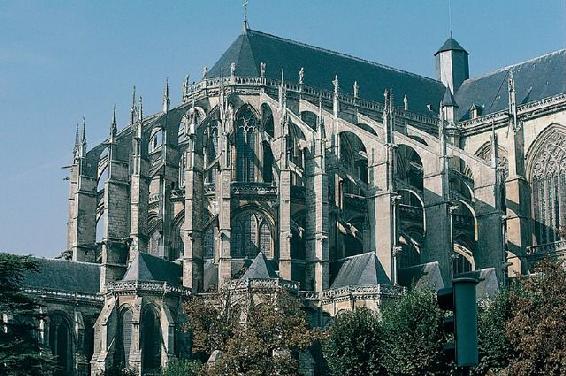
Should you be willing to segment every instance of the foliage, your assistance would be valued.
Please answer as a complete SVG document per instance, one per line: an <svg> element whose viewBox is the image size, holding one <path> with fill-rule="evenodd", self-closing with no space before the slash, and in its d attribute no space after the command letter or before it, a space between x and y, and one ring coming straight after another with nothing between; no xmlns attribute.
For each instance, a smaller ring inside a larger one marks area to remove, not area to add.
<svg viewBox="0 0 566 376"><path fill-rule="evenodd" d="M383 345L382 349L384 365L390 375L421 375L448 374L451 368L443 351L443 345L446 341L445 335L442 330L443 312L438 308L435 295L432 291L415 289L409 292L398 299L386 303L382 310Z"/></svg>
<svg viewBox="0 0 566 376"><path fill-rule="evenodd" d="M369 309L362 308L354 311L346 312L338 315L329 330L328 336L323 345L323 351L332 375L380 375L384 373L381 356L381 344L383 336L378 315Z"/></svg>
<svg viewBox="0 0 566 376"><path fill-rule="evenodd" d="M479 363L474 372L481 375L500 372L508 366L511 355L511 346L506 335L506 321L510 319L512 315L509 298L510 294L508 290L502 290L492 299L484 302L478 309L478 341Z"/></svg>
<svg viewBox="0 0 566 376"><path fill-rule="evenodd" d="M297 356L299 351L307 349L318 336L310 329L300 301L294 296L281 289L275 292L257 294L235 301L230 293L225 291L205 301L201 298L194 298L184 307L189 317L189 327L193 336L193 347L210 355L213 350L221 350L221 355L214 364L204 366L203 373L209 375L239 374L244 375L296 375L299 367Z"/></svg>
<svg viewBox="0 0 566 376"><path fill-rule="evenodd" d="M184 359L177 360L173 360L168 363L167 368L162 371L162 376L194 376L198 375L202 367L201 363L197 361Z"/></svg>
<svg viewBox="0 0 566 376"><path fill-rule="evenodd" d="M514 313L506 325L506 333L514 354L508 368L509 374L518 375L566 375L566 270L561 262L546 259L540 262L535 268L536 275L528 277L523 277L518 281L519 287L510 291L510 309Z"/></svg>
<svg viewBox="0 0 566 376"><path fill-rule="evenodd" d="M9 376L14 375L50 375L56 371L56 361L49 351L42 346L35 335L37 331L37 323L40 318L40 306L37 301L22 291L21 286L25 272L37 272L38 268L36 263L31 257L0 253L0 312L10 319L6 322L2 321L3 328L0 332L0 374Z"/></svg>

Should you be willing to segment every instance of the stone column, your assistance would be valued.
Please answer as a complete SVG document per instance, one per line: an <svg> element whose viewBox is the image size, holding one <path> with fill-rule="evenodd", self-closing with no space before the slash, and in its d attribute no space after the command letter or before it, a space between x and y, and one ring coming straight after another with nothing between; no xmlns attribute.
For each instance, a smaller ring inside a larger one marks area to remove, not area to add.
<svg viewBox="0 0 566 376"><path fill-rule="evenodd" d="M437 261L445 284L449 284L451 280L451 258L453 250L451 232L451 220L449 196L445 176L449 172L445 171L438 172L438 171L423 177L424 197L424 207L426 222L425 244L421 256L421 263Z"/></svg>
<svg viewBox="0 0 566 376"><path fill-rule="evenodd" d="M128 253L127 241L130 234L130 224L129 213L130 215L129 178L128 163L117 159L116 144L112 141L109 146L109 156L108 179L105 184L104 191L104 224L102 244L102 266L100 275L101 281L101 291L106 291L107 284L121 278L125 272Z"/></svg>
<svg viewBox="0 0 566 376"><path fill-rule="evenodd" d="M329 287L329 246L328 241L329 213L328 190L328 178L326 172L325 143L323 125L319 123L319 127L314 144L314 152L313 156L306 164L305 174L306 176L306 205L307 209L306 238L306 286L307 290L322 291Z"/></svg>
<svg viewBox="0 0 566 376"><path fill-rule="evenodd" d="M183 285L195 292L202 291L204 282L202 228L205 215L204 210L204 206L206 198L204 196L203 169L203 160L202 155L194 151L194 141L192 138L189 142L189 147L186 153L185 188L184 250L183 265Z"/></svg>
<svg viewBox="0 0 566 376"><path fill-rule="evenodd" d="M67 247L72 253L72 259L75 261L81 261L94 262L96 258L95 246L96 240L96 211L97 205L96 178L89 176L81 166L86 163L86 157L78 160L70 169L70 185L67 238Z"/></svg>
<svg viewBox="0 0 566 376"><path fill-rule="evenodd" d="M130 251L130 261L134 258L136 253L143 251L147 251L148 234L147 233L147 215L149 196L149 164L146 158L142 157L145 153L145 149L142 145L141 132L141 124L135 127L138 134L133 140L132 171L130 187L130 236L131 240Z"/></svg>

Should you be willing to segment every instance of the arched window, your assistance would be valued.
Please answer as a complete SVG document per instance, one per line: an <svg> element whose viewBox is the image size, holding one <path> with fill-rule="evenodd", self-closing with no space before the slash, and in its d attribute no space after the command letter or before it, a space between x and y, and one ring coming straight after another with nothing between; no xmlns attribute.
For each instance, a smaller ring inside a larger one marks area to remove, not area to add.
<svg viewBox="0 0 566 376"><path fill-rule="evenodd" d="M218 132L217 134L218 127L217 123L213 122L207 129L206 133L207 135L205 157L206 155L206 165L210 164L211 162L215 160L217 156L218 140ZM214 168L209 168L205 174L205 183L214 184L216 176Z"/></svg>
<svg viewBox="0 0 566 376"><path fill-rule="evenodd" d="M251 182L255 181L256 145L256 119L250 108L244 108L238 116L236 134L236 151L237 155L236 178L237 181L246 182Z"/></svg>
<svg viewBox="0 0 566 376"><path fill-rule="evenodd" d="M142 372L156 371L160 369L161 365L161 340L162 342L160 327L159 317L156 311L152 307L148 307L143 311L142 318L142 329L141 333L142 353Z"/></svg>
<svg viewBox="0 0 566 376"><path fill-rule="evenodd" d="M204 251L203 254L204 259L214 259L215 239L214 230L214 226L211 225L206 231L204 235L203 244Z"/></svg>
<svg viewBox="0 0 566 376"><path fill-rule="evenodd" d="M158 256L162 256L161 238L161 234L159 230L156 230L151 234L148 245L148 250L151 255Z"/></svg>
<svg viewBox="0 0 566 376"><path fill-rule="evenodd" d="M262 143L263 151L263 167L262 171L263 181L270 184L273 180L273 169L272 171L274 161L274 157L272 153L271 149L268 142Z"/></svg>
<svg viewBox="0 0 566 376"><path fill-rule="evenodd" d="M117 334L116 351L114 355L114 363L122 368L127 368L129 365L129 359L131 347L132 333L132 312L128 307L121 312L119 316Z"/></svg>
<svg viewBox="0 0 566 376"><path fill-rule="evenodd" d="M59 369L60 375L66 375L71 373L73 368L73 357L71 332L69 322L66 317L59 313L57 313L49 317L50 321L49 330L49 342L53 355L55 355Z"/></svg>
<svg viewBox="0 0 566 376"><path fill-rule="evenodd" d="M271 229L266 218L260 214L248 211L239 215L233 219L233 224L231 248L232 257L239 258L254 258L260 250L264 252L267 257L272 257L273 250L272 241Z"/></svg>
<svg viewBox="0 0 566 376"><path fill-rule="evenodd" d="M536 240L539 245L551 243L566 239L566 137L566 133L557 129L553 129L545 135L533 158L531 166L531 180L533 215L535 222L535 234Z"/></svg>
<svg viewBox="0 0 566 376"><path fill-rule="evenodd" d="M160 149L163 143L163 130L160 128L155 128L152 132L150 139L149 146L149 152L151 153L155 152Z"/></svg>
<svg viewBox="0 0 566 376"><path fill-rule="evenodd" d="M181 229L183 223L181 220L180 223L175 224L173 231L172 247L170 248L169 260L176 260L180 258L184 251L184 243L182 238Z"/></svg>
<svg viewBox="0 0 566 376"><path fill-rule="evenodd" d="M271 258L272 256L272 241L271 232L269 226L265 220L261 223L260 230L260 237L259 242L260 240L259 247L260 251L264 253L266 257Z"/></svg>

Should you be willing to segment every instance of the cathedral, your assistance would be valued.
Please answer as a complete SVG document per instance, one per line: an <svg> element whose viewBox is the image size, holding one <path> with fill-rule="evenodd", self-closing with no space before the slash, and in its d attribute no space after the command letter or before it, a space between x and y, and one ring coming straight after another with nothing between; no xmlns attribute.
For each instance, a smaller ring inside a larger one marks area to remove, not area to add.
<svg viewBox="0 0 566 376"><path fill-rule="evenodd" d="M160 112L146 115L134 89L129 120L120 125L114 114L105 142L88 146L84 124L77 131L69 179L67 249L59 259L39 259L40 272L26 276L26 289L41 298L46 313L39 326L39 337L57 356L65 375L98 375L115 366L130 367L141 375L166 367L169 360L190 355L189 339L183 331L182 299L227 288L252 290L287 289L300 296L314 326L323 326L338 312L364 306L377 310L383 301L413 286L444 287L458 274L478 273L486 290L528 272L530 264L544 255L566 252L566 50L558 51L475 78L469 78L468 52L451 37L434 53L437 75L434 79L250 29L246 26L211 69L205 68L199 82L183 82L180 100L176 105L166 82Z"/></svg>

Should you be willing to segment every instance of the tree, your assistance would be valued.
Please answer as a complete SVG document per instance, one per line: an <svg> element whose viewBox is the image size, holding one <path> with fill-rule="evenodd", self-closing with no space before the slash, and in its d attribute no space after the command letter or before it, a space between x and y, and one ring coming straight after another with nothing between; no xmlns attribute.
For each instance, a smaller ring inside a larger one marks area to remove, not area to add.
<svg viewBox="0 0 566 376"><path fill-rule="evenodd" d="M299 369L298 352L306 350L315 341L316 333L310 329L299 299L284 290L275 290L269 293L253 293L236 302L231 293L224 291L212 299L189 302L186 306L186 311L189 317L189 327L193 336L193 348L204 351L210 356L211 350L218 350L222 353L215 364L205 366L203 372L208 375L224 375L228 374L251 375L296 375Z"/></svg>
<svg viewBox="0 0 566 376"><path fill-rule="evenodd" d="M396 299L390 301L383 305L382 314L383 344L382 349L384 365L389 375L424 375L447 374L451 367L443 351L443 345L446 340L445 335L442 330L443 312L438 308L435 295L432 291L415 289Z"/></svg>
<svg viewBox="0 0 566 376"><path fill-rule="evenodd" d="M167 368L162 371L162 376L194 376L198 375L202 367L201 363L197 361L185 359L181 359L177 360L172 360L167 364Z"/></svg>
<svg viewBox="0 0 566 376"><path fill-rule="evenodd" d="M509 298L510 294L508 290L502 289L496 296L481 303L478 309L478 342L479 364L475 369L475 373L481 375L497 373L504 369L508 366L512 353L511 345L506 334L506 323L512 316L511 308Z"/></svg>
<svg viewBox="0 0 566 376"><path fill-rule="evenodd" d="M56 362L50 351L42 346L37 338L37 323L40 318L40 304L30 296L22 291L21 286L25 272L37 272L38 268L36 263L31 257L0 253L0 311L3 315L2 326L0 333L0 374L9 376L14 375L39 375L43 376L51 374L56 370Z"/></svg>
<svg viewBox="0 0 566 376"><path fill-rule="evenodd" d="M566 270L561 262L545 259L534 268L535 275L521 277L518 282L518 288L510 289L510 309L513 314L506 324L506 336L509 341L513 352L508 369L509 373L515 375L566 375Z"/></svg>
<svg viewBox="0 0 566 376"><path fill-rule="evenodd" d="M327 337L323 345L323 354L333 375L380 375L384 374L382 359L381 345L383 340L383 333L377 313L365 308L360 308L353 311L345 312L337 316L329 329Z"/></svg>

